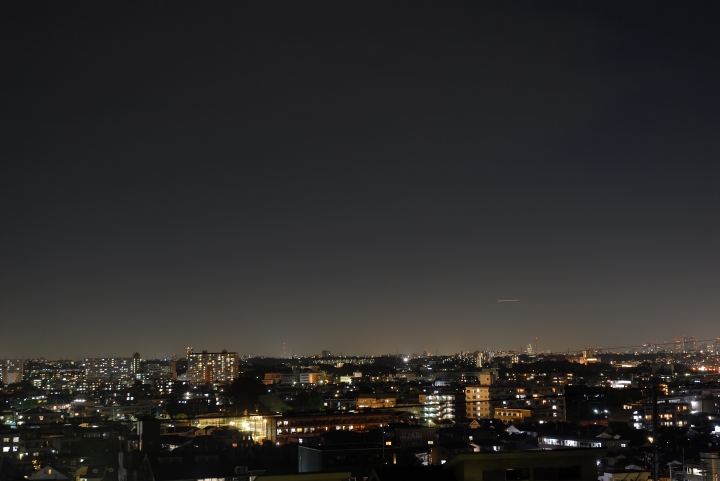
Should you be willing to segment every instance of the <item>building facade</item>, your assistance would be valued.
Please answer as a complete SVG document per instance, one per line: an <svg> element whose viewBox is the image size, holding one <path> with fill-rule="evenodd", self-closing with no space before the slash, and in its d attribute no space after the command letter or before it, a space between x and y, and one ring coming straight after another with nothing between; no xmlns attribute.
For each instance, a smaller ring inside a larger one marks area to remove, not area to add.
<svg viewBox="0 0 720 481"><path fill-rule="evenodd" d="M419 402L422 406L422 416L429 420L449 420L454 421L455 417L455 410L454 406L455 400L455 395L453 394L433 393L435 394L419 394Z"/></svg>
<svg viewBox="0 0 720 481"><path fill-rule="evenodd" d="M86 381L90 382L103 381L124 381L132 378L132 368L133 362L132 358L86 358L81 365L84 370Z"/></svg>
<svg viewBox="0 0 720 481"><path fill-rule="evenodd" d="M226 350L219 352L211 353L204 351L198 353L194 352L192 348L188 348L187 353L188 368L186 373L189 381L197 383L223 383L230 382L238 376L238 366L239 358L237 352L229 352Z"/></svg>
<svg viewBox="0 0 720 481"><path fill-rule="evenodd" d="M496 418L511 421L528 418L541 422L564 421L566 414L564 392L564 386L512 385L486 385L482 382L493 382L492 378L481 376L481 385L469 385L465 388L466 414L467 419L489 419ZM498 417L494 414L498 409Z"/></svg>
<svg viewBox="0 0 720 481"><path fill-rule="evenodd" d="M23 379L23 359L5 359L0 362L1 379L3 384L7 385L21 382Z"/></svg>
<svg viewBox="0 0 720 481"><path fill-rule="evenodd" d="M397 401L397 394L389 394L377 393L375 394L359 394L355 405L359 409L372 409L395 408Z"/></svg>

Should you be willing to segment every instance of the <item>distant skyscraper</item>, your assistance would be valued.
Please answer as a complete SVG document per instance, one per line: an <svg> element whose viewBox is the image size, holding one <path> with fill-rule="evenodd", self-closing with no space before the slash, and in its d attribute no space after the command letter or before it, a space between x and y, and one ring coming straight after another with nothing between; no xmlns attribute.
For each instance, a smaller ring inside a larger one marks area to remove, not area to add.
<svg viewBox="0 0 720 481"><path fill-rule="evenodd" d="M322 353L321 357L326 358L331 357L331 351L327 350L323 350Z"/></svg>

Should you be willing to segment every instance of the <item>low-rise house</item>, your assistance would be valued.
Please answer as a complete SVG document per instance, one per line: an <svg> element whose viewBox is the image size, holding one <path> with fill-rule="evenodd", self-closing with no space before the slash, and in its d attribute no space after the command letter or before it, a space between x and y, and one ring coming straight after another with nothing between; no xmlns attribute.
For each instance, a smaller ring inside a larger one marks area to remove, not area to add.
<svg viewBox="0 0 720 481"><path fill-rule="evenodd" d="M20 412L17 416L17 425L19 426L23 425L27 426L38 425L44 425L58 423L64 423L66 415L62 412L53 411L39 407Z"/></svg>
<svg viewBox="0 0 720 481"><path fill-rule="evenodd" d="M53 466L45 466L38 471L27 477L27 479L32 480L69 480L74 479L72 475L65 470L59 469Z"/></svg>
<svg viewBox="0 0 720 481"><path fill-rule="evenodd" d="M444 441L440 442L435 452L432 460L432 464L444 464L459 455L473 453L475 452L475 448L467 442L459 440L457 441Z"/></svg>
<svg viewBox="0 0 720 481"><path fill-rule="evenodd" d="M108 469L114 469L112 468L107 468L103 465L85 465L78 468L78 469L75 475L75 481L102 481L105 476Z"/></svg>
<svg viewBox="0 0 720 481"><path fill-rule="evenodd" d="M212 437L221 444L235 448L242 447L251 447L254 443L252 432L248 431L240 431L239 429L231 427L222 427L212 431Z"/></svg>
<svg viewBox="0 0 720 481"><path fill-rule="evenodd" d="M385 431L384 438L385 444L400 447L404 449L409 448L421 448L432 447L438 444L439 438L437 430L434 428L419 426L408 426L397 424L391 429Z"/></svg>

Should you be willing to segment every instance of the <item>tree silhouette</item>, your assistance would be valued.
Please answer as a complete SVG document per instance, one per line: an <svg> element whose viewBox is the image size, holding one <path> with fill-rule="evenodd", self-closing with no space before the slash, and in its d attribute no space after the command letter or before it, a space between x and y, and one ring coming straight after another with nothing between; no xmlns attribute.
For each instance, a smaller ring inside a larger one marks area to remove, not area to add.
<svg viewBox="0 0 720 481"><path fill-rule="evenodd" d="M240 414L246 410L250 414L254 414L259 405L258 397L263 394L267 394L267 389L263 383L257 379L251 378L240 377L235 379L231 385L226 388L225 395L236 414Z"/></svg>
<svg viewBox="0 0 720 481"><path fill-rule="evenodd" d="M324 409L324 399L322 393L315 391L302 391L297 396L295 400L292 404L296 411L303 411L320 410Z"/></svg>

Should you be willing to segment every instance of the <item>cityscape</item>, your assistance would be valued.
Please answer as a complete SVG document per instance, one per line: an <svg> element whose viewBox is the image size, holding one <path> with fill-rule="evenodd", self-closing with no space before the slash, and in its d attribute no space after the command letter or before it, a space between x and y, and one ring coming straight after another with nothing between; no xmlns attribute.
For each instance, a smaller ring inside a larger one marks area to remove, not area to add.
<svg viewBox="0 0 720 481"><path fill-rule="evenodd" d="M537 338L520 351L480 351L441 355L428 352L364 356L334 355L329 349L313 356L251 357L228 351L212 352L187 347L184 356L145 360L138 352L126 358L86 358L81 360L9 359L2 360L2 403L0 437L3 459L12 460L13 469L29 479L47 479L54 471L62 479L164 479L169 469L198 470L198 456L205 456L207 472L218 478L325 475L355 478L379 475L383 466L412 469L426 467L433 476L439 476L443 467L472 465L474 453L512 455L508 470L532 461L535 470L549 469L531 458L533 453L557 450L571 454L584 480L587 461L599 480L648 481L658 469L660 477L691 481L708 481L717 471L720 440L720 338L700 340L687 335L669 342L645 344L628 348L589 348L567 354L537 351Z"/></svg>
<svg viewBox="0 0 720 481"><path fill-rule="evenodd" d="M720 2L710 0L620 1L519 0L462 2L410 0L265 0L81 1L3 1L0 26L0 481L720 481Z"/></svg>

